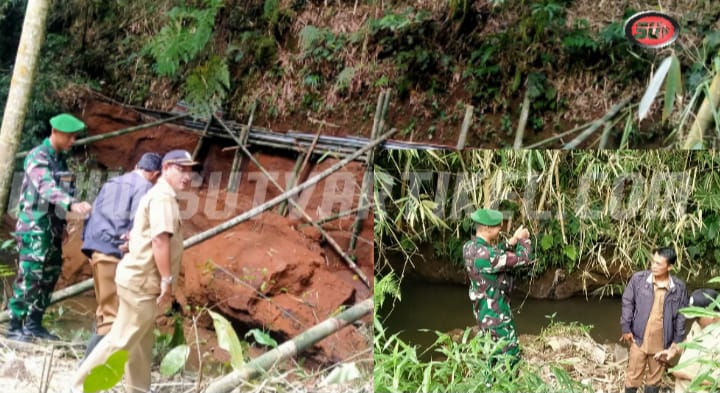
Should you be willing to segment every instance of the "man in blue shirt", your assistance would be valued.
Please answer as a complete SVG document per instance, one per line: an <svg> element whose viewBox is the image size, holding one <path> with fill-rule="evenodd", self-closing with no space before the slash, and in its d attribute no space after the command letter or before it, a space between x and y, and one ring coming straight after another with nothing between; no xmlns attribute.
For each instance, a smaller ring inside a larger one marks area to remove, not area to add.
<svg viewBox="0 0 720 393"><path fill-rule="evenodd" d="M109 332L118 310L118 300L116 292L115 275L117 264L127 250L126 241L140 200L154 184L160 174L161 164L161 156L156 153L144 153L133 171L111 179L102 187L93 205L93 212L85 222L82 238L82 252L89 257L92 268L97 305L96 314L96 330L87 344L86 357L103 337Z"/></svg>

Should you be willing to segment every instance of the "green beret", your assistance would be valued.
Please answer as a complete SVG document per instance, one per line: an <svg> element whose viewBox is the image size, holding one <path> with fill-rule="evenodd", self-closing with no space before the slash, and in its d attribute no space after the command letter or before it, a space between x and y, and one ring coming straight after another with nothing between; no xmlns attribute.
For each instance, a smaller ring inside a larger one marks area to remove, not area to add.
<svg viewBox="0 0 720 393"><path fill-rule="evenodd" d="M476 223L487 226L495 226L500 225L503 219L503 215L500 211L492 209L480 209L471 214L471 219Z"/></svg>
<svg viewBox="0 0 720 393"><path fill-rule="evenodd" d="M84 130L86 127L85 123L79 119L67 113L63 113L55 116L49 120L52 128L60 132L67 133L75 133Z"/></svg>

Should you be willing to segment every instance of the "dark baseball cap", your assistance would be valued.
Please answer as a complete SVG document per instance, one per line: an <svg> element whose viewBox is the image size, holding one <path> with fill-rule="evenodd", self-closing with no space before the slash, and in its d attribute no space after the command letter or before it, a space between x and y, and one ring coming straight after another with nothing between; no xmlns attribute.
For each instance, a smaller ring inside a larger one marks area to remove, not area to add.
<svg viewBox="0 0 720 393"><path fill-rule="evenodd" d="M162 160L162 164L173 164L183 166L193 166L198 164L198 162L194 161L192 157L188 151L180 149L176 150L173 150L165 154Z"/></svg>
<svg viewBox="0 0 720 393"><path fill-rule="evenodd" d="M162 158L160 154L156 153L144 153L140 159L137 164L137 168L152 172L161 170L161 164Z"/></svg>
<svg viewBox="0 0 720 393"><path fill-rule="evenodd" d="M689 306L698 307L704 308L710 306L717 298L719 294L718 292L712 289L708 288L696 289L690 296L689 301Z"/></svg>

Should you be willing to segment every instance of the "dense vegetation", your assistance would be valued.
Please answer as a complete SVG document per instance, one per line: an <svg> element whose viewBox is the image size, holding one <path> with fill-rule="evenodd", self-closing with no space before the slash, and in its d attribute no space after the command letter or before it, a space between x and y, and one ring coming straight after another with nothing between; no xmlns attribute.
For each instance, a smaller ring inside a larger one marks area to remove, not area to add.
<svg viewBox="0 0 720 393"><path fill-rule="evenodd" d="M73 83L84 84L124 103L168 109L183 98L201 113L221 106L229 119L245 119L253 107L258 109L256 119L266 125L304 129L315 128L308 118L325 119L344 128L336 132L368 134L376 96L383 89L391 89L393 96L389 124L399 130L402 138L455 144L466 105L473 105L475 114L468 143L474 146L508 146L513 138L524 96L530 100L525 146L600 117L623 98L633 98L610 123L609 139L625 146L641 147L672 143L686 131L679 110L666 121L660 121L657 103L648 122L636 123L635 107L653 69L670 53L680 59L681 81L689 98L698 93L699 99L674 105L694 113L718 67L715 63L720 45L720 5L716 2L676 2L669 11L681 23L682 35L677 44L662 50L644 50L630 45L621 29L626 18L638 10L615 4L599 8L590 1L549 0L472 2L467 0L419 1L192 0L127 1L55 0L48 22L48 33L27 130L36 132L45 126L44 119L61 105L73 105L72 97L54 94ZM15 53L26 0L1 0L0 5L0 54ZM6 95L13 55L0 58L0 105ZM636 6L655 10L655 2L639 2Z"/></svg>
<svg viewBox="0 0 720 393"><path fill-rule="evenodd" d="M476 207L500 208L515 226L523 224L530 229L538 260L532 272L541 273L550 268L603 272L608 275L621 271L626 273L644 268L654 246L673 245L679 252L678 268L685 277L703 277L720 272L720 158L715 151L686 151L652 150L642 151L478 150L459 153L454 151L384 151L378 158L375 176L377 270L386 269L389 257L409 261L418 256L422 244L433 244L434 258L461 265L462 244L472 235L473 227L469 215Z"/></svg>

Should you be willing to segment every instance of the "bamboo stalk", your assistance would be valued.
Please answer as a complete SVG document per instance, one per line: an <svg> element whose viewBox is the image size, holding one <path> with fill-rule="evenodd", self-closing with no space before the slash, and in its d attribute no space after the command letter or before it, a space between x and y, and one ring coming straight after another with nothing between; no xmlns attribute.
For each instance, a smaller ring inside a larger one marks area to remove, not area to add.
<svg viewBox="0 0 720 393"><path fill-rule="evenodd" d="M304 172L308 162L315 148L325 122L323 122L318 130L314 139L310 146L305 153L297 158L301 159L304 157L302 162L298 168L294 168L293 177L288 187L294 187L298 183L302 183L305 177ZM287 213L284 209L286 208L286 204L282 204L281 211L284 216Z"/></svg>
<svg viewBox="0 0 720 393"><path fill-rule="evenodd" d="M359 319L373 310L373 299L369 298L344 311L335 317L331 317L305 331L294 338L285 342L276 348L254 359L242 368L212 381L204 393L226 393L231 391L243 382L251 379L282 361L297 355L312 345L334 333L351 323Z"/></svg>
<svg viewBox="0 0 720 393"><path fill-rule="evenodd" d="M522 146L522 142L529 114L530 103L529 90L531 89L526 89L523 101L519 122L513 146L514 149L520 149Z"/></svg>
<svg viewBox="0 0 720 393"><path fill-rule="evenodd" d="M368 189L372 181L372 176L374 161L374 149L369 152L366 158L366 170L363 177L358 203L359 211L352 228L352 233L348 249L348 253L354 253L356 244L361 228L363 219L367 214L367 206L369 202L367 198ZM389 91L385 91L379 95L374 122L374 126L371 132L371 139L375 139L376 135L384 129L384 121L387 111L387 107L389 103Z"/></svg>
<svg viewBox="0 0 720 393"><path fill-rule="evenodd" d="M292 178L288 182L287 187L293 188L296 184L296 180L298 176L298 172L303 160L307 153L303 151L297 158L295 163L293 167ZM288 212L287 205L288 205L287 201L283 201L280 205L279 210L279 215L286 216ZM264 168L260 170L264 172ZM283 191L281 188L281 192Z"/></svg>
<svg viewBox="0 0 720 393"><path fill-rule="evenodd" d="M345 254L337 243L322 227L314 223L311 217L306 213L304 209L295 202L291 195L284 200L291 204L303 217L306 221L314 226L323 236L330 245L345 261L348 265L366 285L369 289L370 283L366 276L352 260L347 254ZM281 193L285 193L285 190L277 182L244 146L239 145L241 150L258 168ZM221 125L225 124L221 120L216 118L216 119ZM227 132L231 133L230 129L226 128ZM239 143L238 139L235 141Z"/></svg>
<svg viewBox="0 0 720 393"><path fill-rule="evenodd" d="M236 151L232 165L228 183L228 192L236 192L239 185L239 180L240 178L239 171L242 164L242 156L240 152ZM256 107L254 104L248 120L247 127L242 130L239 140L238 145L243 146L247 143L247 139L248 131L251 127L254 117ZM217 116L212 115L216 121L223 126L228 133L235 139L234 135Z"/></svg>
<svg viewBox="0 0 720 393"><path fill-rule="evenodd" d="M574 139L563 146L563 149L571 149L575 148L585 140L596 131L599 127L608 122L625 106L631 101L632 95L624 99L619 103L614 106L601 118L596 120L591 124L589 128L584 131Z"/></svg>
<svg viewBox="0 0 720 393"><path fill-rule="evenodd" d="M127 128L99 135L92 136L76 140L73 146L79 146L114 137L153 127L159 125L183 118L189 116L186 114L179 115L149 123ZM18 153L15 157L16 159L24 157L30 152L28 151Z"/></svg>
<svg viewBox="0 0 720 393"><path fill-rule="evenodd" d="M342 212L319 220L314 222L314 223L318 225L322 225L328 222L330 222L343 217L357 213L360 209L356 207L350 210ZM302 224L305 225L309 225L307 224Z"/></svg>
<svg viewBox="0 0 720 393"><path fill-rule="evenodd" d="M708 93L704 99L697 113L697 115L683 146L684 149L691 149L702 148L703 144L705 130L708 129L714 120L714 116L713 112L717 110L720 99L720 74L716 74L711 83Z"/></svg>
<svg viewBox="0 0 720 393"><path fill-rule="evenodd" d="M474 108L472 105L466 105L466 109L463 122L462 124L460 133L456 147L456 150L462 150L465 146L467 138L467 134L472 123L472 120Z"/></svg>
<svg viewBox="0 0 720 393"><path fill-rule="evenodd" d="M212 117L207 123L198 141L192 154L192 160L196 162L197 156L198 156L203 144L204 139L206 138L208 134L208 130L212 123Z"/></svg>

